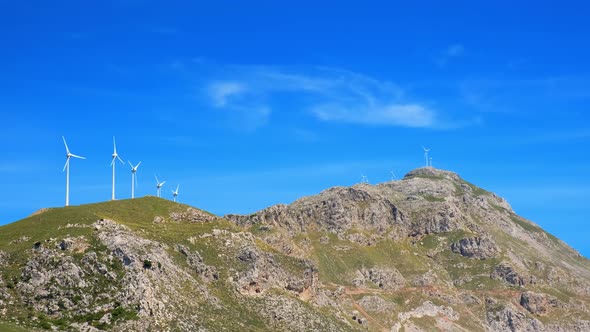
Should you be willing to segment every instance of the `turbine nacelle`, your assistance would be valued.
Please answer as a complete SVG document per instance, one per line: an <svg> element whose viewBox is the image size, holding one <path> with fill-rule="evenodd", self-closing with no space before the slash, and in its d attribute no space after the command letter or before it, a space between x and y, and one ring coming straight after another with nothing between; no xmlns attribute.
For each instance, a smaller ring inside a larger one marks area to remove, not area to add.
<svg viewBox="0 0 590 332"><path fill-rule="evenodd" d="M128 162L131 168L131 172L134 173L136 173L141 163L141 160L136 166L132 166L134 165L129 161Z"/></svg>

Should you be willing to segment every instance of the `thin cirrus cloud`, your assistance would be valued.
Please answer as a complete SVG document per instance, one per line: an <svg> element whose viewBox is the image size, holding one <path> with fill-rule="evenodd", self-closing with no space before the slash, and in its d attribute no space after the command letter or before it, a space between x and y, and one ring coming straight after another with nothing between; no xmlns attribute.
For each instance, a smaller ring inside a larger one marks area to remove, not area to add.
<svg viewBox="0 0 590 332"><path fill-rule="evenodd" d="M457 58L463 56L465 52L465 48L463 45L459 44L452 44L445 49L439 57L435 59L435 61L438 65L442 67L448 64L452 59Z"/></svg>
<svg viewBox="0 0 590 332"><path fill-rule="evenodd" d="M327 104L318 106L313 111L319 119L326 121L334 121L372 125L383 125L413 127L434 127L434 112L423 106L418 104L394 104L364 108L348 109L344 108L340 105L331 105Z"/></svg>
<svg viewBox="0 0 590 332"><path fill-rule="evenodd" d="M234 66L231 71L232 79L214 79L207 84L206 94L211 105L218 109L224 110L247 119L251 127L258 127L269 122L272 112L282 107L273 102L273 96L288 94L291 101L304 112L320 121L327 122L377 126L392 126L416 128L447 128L454 127L440 120L440 113L423 102L418 102L407 97L404 89L393 82L375 79L365 75L340 69L317 67L297 71L282 68L259 66Z"/></svg>
<svg viewBox="0 0 590 332"><path fill-rule="evenodd" d="M226 81L222 82L218 82L212 83L209 87L209 95L211 98L215 107L219 107L221 108L227 105L228 101L231 97L243 94L246 90L244 85L238 82Z"/></svg>

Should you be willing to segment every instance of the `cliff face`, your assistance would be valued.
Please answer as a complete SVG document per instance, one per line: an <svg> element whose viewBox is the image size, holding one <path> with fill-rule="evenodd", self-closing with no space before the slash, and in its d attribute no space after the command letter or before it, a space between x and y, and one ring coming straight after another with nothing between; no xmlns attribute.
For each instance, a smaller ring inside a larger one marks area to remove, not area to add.
<svg viewBox="0 0 590 332"><path fill-rule="evenodd" d="M152 197L50 210L0 228L0 325L9 323L12 328L74 330L126 330L233 331L237 330L300 331L415 331L431 329L477 331L581 331L590 329L590 262L533 223L517 216L506 201L465 181L453 173L425 167L408 173L403 180L378 184L331 188L315 196L302 198L289 205L276 205L248 216L230 215L220 218L199 210Z"/></svg>

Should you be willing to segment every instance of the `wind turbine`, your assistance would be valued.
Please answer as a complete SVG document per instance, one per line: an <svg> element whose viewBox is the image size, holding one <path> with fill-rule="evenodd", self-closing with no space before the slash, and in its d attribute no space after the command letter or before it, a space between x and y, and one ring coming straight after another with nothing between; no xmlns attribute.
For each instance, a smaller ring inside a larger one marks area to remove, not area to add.
<svg viewBox="0 0 590 332"><path fill-rule="evenodd" d="M365 175L361 173L361 183L368 183L368 179Z"/></svg>
<svg viewBox="0 0 590 332"><path fill-rule="evenodd" d="M115 162L117 158L124 166L124 163L122 159L118 156L116 149L115 138L113 135L113 141L114 151L112 155L112 161L110 166L112 166L112 196L111 200L115 200L115 167L116 163Z"/></svg>
<svg viewBox="0 0 590 332"><path fill-rule="evenodd" d="M429 158L430 163L430 167L432 167L432 157Z"/></svg>
<svg viewBox="0 0 590 332"><path fill-rule="evenodd" d="M166 181L160 182L157 177L158 176L155 176L156 182L157 193L157 197L160 197L160 190L162 186L163 186Z"/></svg>
<svg viewBox="0 0 590 332"><path fill-rule="evenodd" d="M178 185L175 191L171 190L173 195L173 199L175 203L177 200L178 193L179 187L179 185Z"/></svg>
<svg viewBox="0 0 590 332"><path fill-rule="evenodd" d="M428 149L423 146L424 154L426 163L426 167L429 167L429 163L428 152L431 150L429 149Z"/></svg>
<svg viewBox="0 0 590 332"><path fill-rule="evenodd" d="M137 176L136 174L137 170L141 163L141 160L135 167L129 160L128 162L131 168L132 176L131 196L132 199L134 199L134 194L135 186L137 182Z"/></svg>
<svg viewBox="0 0 590 332"><path fill-rule="evenodd" d="M63 141L66 149L66 162L62 171L66 171L66 195L65 206L69 206L69 187L70 159L72 158L85 159L87 158L79 156L71 153L66 142L65 137L62 136Z"/></svg>
<svg viewBox="0 0 590 332"><path fill-rule="evenodd" d="M391 177L391 181L394 181L396 178L396 176L393 170L390 171Z"/></svg>

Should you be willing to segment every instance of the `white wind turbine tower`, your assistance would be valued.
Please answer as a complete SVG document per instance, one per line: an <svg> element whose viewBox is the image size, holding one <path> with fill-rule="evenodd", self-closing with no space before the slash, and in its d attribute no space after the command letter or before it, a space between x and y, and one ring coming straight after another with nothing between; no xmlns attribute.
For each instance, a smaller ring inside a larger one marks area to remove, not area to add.
<svg viewBox="0 0 590 332"><path fill-rule="evenodd" d="M157 177L158 176L155 176L156 182L157 193L157 197L160 197L161 188L164 184L167 181L160 182Z"/></svg>
<svg viewBox="0 0 590 332"><path fill-rule="evenodd" d="M178 194L179 189L179 185L178 185L175 191L171 190L173 195L173 201L175 202L177 201L177 197L179 193Z"/></svg>
<svg viewBox="0 0 590 332"><path fill-rule="evenodd" d="M70 159L72 158L85 159L87 158L79 156L71 153L66 142L65 137L62 136L63 141L66 149L66 162L62 171L66 171L66 195L65 206L69 206L69 187Z"/></svg>
<svg viewBox="0 0 590 332"><path fill-rule="evenodd" d="M111 164L112 168L112 196L111 200L115 200L115 168L116 164L115 162L117 158L124 166L124 163L122 159L118 155L116 150L115 137L113 137L113 141L114 151L112 155L112 160Z"/></svg>
<svg viewBox="0 0 590 332"><path fill-rule="evenodd" d="M426 164L426 167L429 167L429 163L428 152L431 150L429 149L428 149L424 147L423 147Z"/></svg>
<svg viewBox="0 0 590 332"><path fill-rule="evenodd" d="M131 194L131 198L134 199L134 194L135 186L137 183L137 170L141 163L141 160L135 167L129 160L128 162L131 168L132 176Z"/></svg>

